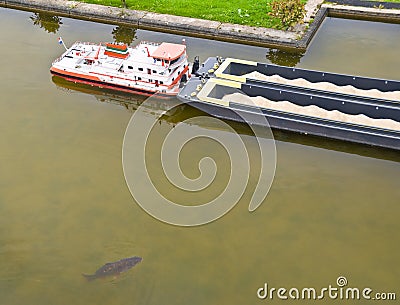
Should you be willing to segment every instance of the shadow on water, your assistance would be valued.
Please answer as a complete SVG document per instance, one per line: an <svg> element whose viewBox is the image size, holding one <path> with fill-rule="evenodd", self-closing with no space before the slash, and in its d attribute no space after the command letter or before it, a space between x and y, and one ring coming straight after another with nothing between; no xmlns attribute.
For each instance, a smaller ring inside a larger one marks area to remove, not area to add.
<svg viewBox="0 0 400 305"><path fill-rule="evenodd" d="M273 64L286 66L293 67L300 63L301 59L305 54L305 52L299 51L290 51L278 49L268 49L266 56L267 59Z"/></svg>
<svg viewBox="0 0 400 305"><path fill-rule="evenodd" d="M146 112L160 117L162 121L174 125L184 122L189 119L196 117L209 116L209 114L205 113L198 109L186 104L173 108L166 112L170 105L171 98L148 98L148 96L137 94L122 93L113 90L103 89L88 85L80 84L76 84L59 77L53 76L52 80L59 89L66 90L70 92L76 91L94 96L96 100L102 103L106 103L118 105L126 108L129 112L134 113L146 100L148 101L144 104ZM400 155L395 151L388 149L374 147L331 139L325 139L315 136L294 133L292 132L273 129L273 134L276 141L301 145L341 152L379 159L400 162ZM251 128L247 124L231 121L224 121L229 125L239 134L253 136L254 134ZM219 127L209 125L210 120L196 120L196 125L202 128L209 129L214 129Z"/></svg>
<svg viewBox="0 0 400 305"><path fill-rule="evenodd" d="M51 33L56 33L59 31L60 27L63 23L61 22L62 18L58 16L43 12L38 12L33 14L30 18L33 22L33 24L38 26L46 31L46 32Z"/></svg>

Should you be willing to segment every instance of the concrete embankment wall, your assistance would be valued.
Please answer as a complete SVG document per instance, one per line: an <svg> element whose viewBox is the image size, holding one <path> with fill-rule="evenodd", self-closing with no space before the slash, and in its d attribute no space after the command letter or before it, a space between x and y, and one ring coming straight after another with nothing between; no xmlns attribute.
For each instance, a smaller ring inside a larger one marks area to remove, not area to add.
<svg viewBox="0 0 400 305"><path fill-rule="evenodd" d="M236 42L248 44L272 47L277 47L298 48L297 33L264 28L251 27L185 17L168 15L99 5L90 4L74 1L46 0L0 0L0 5L9 8L33 11L41 11L56 14L62 16L104 23L129 25L137 28L154 30L171 33Z"/></svg>
<svg viewBox="0 0 400 305"><path fill-rule="evenodd" d="M400 23L400 10L395 10L334 5L323 5L313 17L313 21L304 32L283 31L279 30L231 24L185 17L161 14L85 3L74 1L48 0L0 0L0 6L15 9L46 12L61 16L104 23L125 25L145 29L154 30L182 35L186 35L246 44L276 48L292 49L304 51L307 47L326 16L343 17L347 18L375 20Z"/></svg>
<svg viewBox="0 0 400 305"><path fill-rule="evenodd" d="M329 16L342 18L355 19L374 21L386 22L391 23L400 23L400 3L359 0L335 0L335 5L329 4L322 6L327 8L329 12Z"/></svg>

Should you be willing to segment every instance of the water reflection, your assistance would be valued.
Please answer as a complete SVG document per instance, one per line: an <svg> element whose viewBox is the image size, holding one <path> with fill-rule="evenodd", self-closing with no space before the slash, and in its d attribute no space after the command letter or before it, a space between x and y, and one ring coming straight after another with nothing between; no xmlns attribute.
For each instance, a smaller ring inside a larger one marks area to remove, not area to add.
<svg viewBox="0 0 400 305"><path fill-rule="evenodd" d="M273 129L273 136L276 141L281 142L290 143L329 150L378 159L400 162L400 156L397 151L377 147L373 147L359 144L331 139L321 139L320 137L295 133L293 132ZM193 117L200 116L205 116L209 115L188 105L187 104L185 109L168 118L169 121L177 123L181 122ZM236 133L250 136L254 136L252 129L246 124L237 122L224 120ZM208 120L200 121L196 121L199 127L209 129L215 129L215 126L208 125L209 121ZM253 126L251 128L263 128Z"/></svg>
<svg viewBox="0 0 400 305"><path fill-rule="evenodd" d="M53 76L52 79L57 88L71 92L79 92L91 95L99 102L118 105L127 109L130 113L134 113L141 104L146 105L144 111L150 114L160 117L162 121L174 125L184 122L192 118L203 116L208 117L208 114L187 104L183 104L166 112L165 112L172 98L149 98L145 95L125 93L107 89L101 89L93 86L73 83L57 76ZM325 139L321 142L321 138L315 136L305 135L279 130L273 130L275 140L282 142L290 143L320 148L357 155L392 161L400 162L400 156L397 152L392 150L372 147L330 139ZM232 121L224 121L238 134L253 136L254 134L251 128L245 124ZM216 126L209 125L210 120L196 120L196 125L202 128L209 129L216 129Z"/></svg>
<svg viewBox="0 0 400 305"><path fill-rule="evenodd" d="M163 114L168 107L168 105L170 98L149 98L148 96L141 94L128 93L120 92L108 89L102 89L94 86L82 84L74 83L57 76L53 76L52 80L58 89L67 91L72 93L75 92L79 92L91 95L99 102L112 104L122 106L130 112L133 113L147 100L149 100L144 104L148 113L155 114ZM177 116L183 109L184 104L182 107L177 107L176 109L172 109L163 115L162 120L177 122L177 119L169 119L173 116Z"/></svg>
<svg viewBox="0 0 400 305"><path fill-rule="evenodd" d="M54 33L54 34L58 32L62 23L62 18L48 13L43 12L39 12L37 13L33 13L35 14L29 18L33 21L33 24L38 26L43 29L47 32L50 33Z"/></svg>
<svg viewBox="0 0 400 305"><path fill-rule="evenodd" d="M34 25L38 26L43 29L48 33L57 33L60 29L60 28L63 23L61 17L47 13L43 12L32 13L34 14L30 18L33 22ZM137 28L126 26L120 25L114 27L111 34L115 42L125 43L129 45L137 38L136 34Z"/></svg>
<svg viewBox="0 0 400 305"><path fill-rule="evenodd" d="M124 26L117 26L113 29L112 33L114 41L117 42L125 43L129 45L137 38L136 33L136 28Z"/></svg>
<svg viewBox="0 0 400 305"><path fill-rule="evenodd" d="M288 51L277 49L268 49L266 56L266 57L270 62L274 64L293 67L300 63L302 57L304 56L305 52L297 51Z"/></svg>

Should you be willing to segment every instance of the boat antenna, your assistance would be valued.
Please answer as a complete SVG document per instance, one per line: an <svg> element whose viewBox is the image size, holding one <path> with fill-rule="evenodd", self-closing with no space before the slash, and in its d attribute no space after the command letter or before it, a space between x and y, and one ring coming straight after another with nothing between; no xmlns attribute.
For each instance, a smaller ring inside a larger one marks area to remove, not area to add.
<svg viewBox="0 0 400 305"><path fill-rule="evenodd" d="M147 50L147 56L150 57L150 53L148 48L146 45L145 49Z"/></svg>
<svg viewBox="0 0 400 305"><path fill-rule="evenodd" d="M94 58L96 60L98 60L98 58L100 51L101 47L101 43L100 42L99 47Z"/></svg>

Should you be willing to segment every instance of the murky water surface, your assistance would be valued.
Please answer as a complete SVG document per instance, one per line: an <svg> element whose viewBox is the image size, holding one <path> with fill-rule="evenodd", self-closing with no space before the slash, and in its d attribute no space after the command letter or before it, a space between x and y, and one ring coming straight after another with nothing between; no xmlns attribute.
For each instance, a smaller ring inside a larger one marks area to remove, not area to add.
<svg viewBox="0 0 400 305"><path fill-rule="evenodd" d="M0 127L0 304L172 304L262 304L255 293L266 281L270 287L314 287L318 289L336 284L337 276L347 276L349 287L370 287L376 292L395 292L400 296L399 238L400 160L398 153L277 132L277 166L275 179L265 202L252 214L246 210L257 180L253 174L242 198L232 211L215 223L193 228L182 228L161 223L145 213L134 201L125 183L121 162L122 141L127 124L136 106L128 97L106 96L82 87L65 88L66 84L51 80L49 65L63 51L56 41L60 35L68 45L75 41L108 41L116 38L132 40L134 35L140 40L180 42L183 37L145 31L136 31L64 18L43 21L32 13L0 9L1 66ZM285 61L307 68L400 80L399 39L400 25L373 23L327 18L305 55L285 57L281 52L269 51L268 57L276 62ZM189 204L206 201L223 189L227 179L227 153L217 144L201 139L189 143L182 152L181 169L192 179L199 175L198 161L211 154L220 166L215 186L210 192L185 194L181 197ZM215 54L267 62L266 49L186 37L190 59L199 54L202 59ZM143 257L142 262L119 277L87 282L80 274L92 273L104 263L135 255ZM184 119L199 113L188 106L157 124L153 132L154 144ZM244 131L242 136L248 145L250 163L257 168L256 140ZM157 104L145 114L150 118L160 112L162 104ZM158 153L155 144L149 146L150 162ZM205 130L211 127L187 124L187 129ZM160 185L167 197L174 196L173 189ZM158 162L148 166L157 174ZM226 133L227 142L233 135L216 129L215 133ZM332 304L337 302L326 297L323 303ZM347 300L346 305L361 302Z"/></svg>

